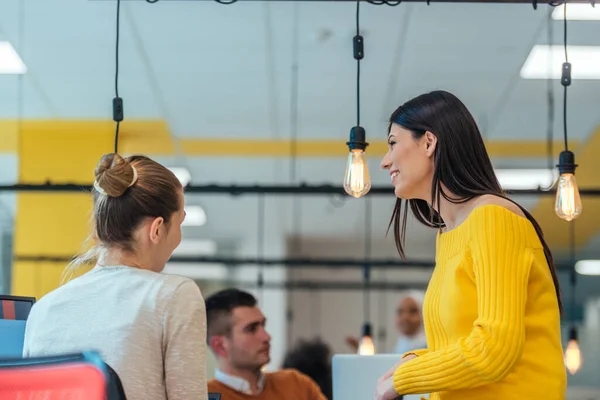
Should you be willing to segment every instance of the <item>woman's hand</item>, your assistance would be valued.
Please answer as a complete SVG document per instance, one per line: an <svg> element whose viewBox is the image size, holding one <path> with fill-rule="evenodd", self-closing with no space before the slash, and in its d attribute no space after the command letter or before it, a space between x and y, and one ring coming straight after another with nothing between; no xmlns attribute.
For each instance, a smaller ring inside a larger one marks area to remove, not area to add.
<svg viewBox="0 0 600 400"><path fill-rule="evenodd" d="M392 377L397 368L404 363L408 361L417 357L417 356L413 354L409 354L409 355L402 359L396 364L378 380L378 384Z"/></svg>
<svg viewBox="0 0 600 400"><path fill-rule="evenodd" d="M349 336L345 338L345 340L346 344L354 351L356 352L358 350L359 344L359 340L355 337Z"/></svg>
<svg viewBox="0 0 600 400"><path fill-rule="evenodd" d="M415 354L411 354L400 360L397 364L396 364L378 380L375 396L375 400L394 400L401 396L396 391L394 385L393 377L394 373L399 366L408 361L417 357Z"/></svg>
<svg viewBox="0 0 600 400"><path fill-rule="evenodd" d="M394 385L393 377L388 378L379 382L376 389L375 396L375 400L395 400L401 396L396 392Z"/></svg>

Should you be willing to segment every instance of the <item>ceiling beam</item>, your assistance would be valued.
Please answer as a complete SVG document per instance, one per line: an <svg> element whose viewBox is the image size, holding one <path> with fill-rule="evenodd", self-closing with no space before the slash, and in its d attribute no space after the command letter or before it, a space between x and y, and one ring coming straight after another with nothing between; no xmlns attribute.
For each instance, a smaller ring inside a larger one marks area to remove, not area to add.
<svg viewBox="0 0 600 400"><path fill-rule="evenodd" d="M516 4L520 3L527 4L550 4L555 6L564 4L564 1L550 0L400 0L402 1L394 0L387 0L392 5L396 5L396 3L426 3L430 4L437 3L475 3L488 4L492 3L507 4ZM356 0L291 0L295 1L330 2L356 2ZM586 0L568 0L569 3L587 3L594 4L596 1ZM373 0L360 0L362 2L372 3ZM238 0L241 1L264 1L262 0ZM291 1L289 0L265 0L268 1ZM374 0L377 4L375 5L386 5L384 4L379 4L378 0ZM217 1L215 0L196 0L199 1Z"/></svg>
<svg viewBox="0 0 600 400"><path fill-rule="evenodd" d="M342 195L347 196L342 186L332 185L314 185L301 183L297 185L224 185L218 184L196 185L189 185L185 187L185 193L220 194L226 194L234 196L245 194L288 195L302 194L307 195ZM0 185L0 192L56 192L87 193L92 190L92 184L63 183L57 184L49 182L37 184L28 184L24 183L12 185ZM510 196L525 195L546 196L556 196L556 190L530 189L518 189L516 190L506 190L506 194ZM393 187L387 186L373 186L369 192L370 195L393 195ZM600 197L600 187L587 187L579 190L581 196L587 196Z"/></svg>
<svg viewBox="0 0 600 400"><path fill-rule="evenodd" d="M200 264L219 264L231 266L244 266L253 265L261 267L278 267L283 266L296 269L344 269L348 268L357 269L364 269L366 265L370 270L375 269L401 270L403 268L422 268L431 269L435 267L435 260L413 259L402 260L398 259L368 259L323 257L325 258L299 258L295 257L275 258L239 257L173 256L168 261L169 263ZM19 262L52 263L64 263L72 260L72 256L19 255L15 255L14 260ZM571 270L573 265L569 262L554 262L557 270Z"/></svg>
<svg viewBox="0 0 600 400"><path fill-rule="evenodd" d="M535 9L538 4L549 4L554 6L563 5L565 1L557 0L473 0L392 0L387 0L387 2L392 4L381 3L381 0L359 0L359 1L376 5L382 5L395 6L404 3L425 3L429 4L438 3L464 3L473 4L477 3L486 4L531 4ZM265 0L271 2L283 1L287 2L291 1L316 2L356 2L356 0ZM241 1L247 2L254 1L266 1L264 0L194 0L197 1L210 1L229 5ZM567 0L571 3L587 3L595 5L595 0ZM138 0L141 1L145 1L149 3L158 3L160 0ZM165 2L168 0L161 0L160 2Z"/></svg>
<svg viewBox="0 0 600 400"><path fill-rule="evenodd" d="M426 3L430 4L437 3L476 3L487 4L491 3L510 4L515 4L519 3L528 4L550 4L555 6L564 4L564 1L537 0L403 0L399 3L405 2L418 3ZM594 4L596 1L584 0L569 0L569 3L587 3ZM310 1L332 1L334 2L339 1L354 2L357 0L307 0ZM397 3L397 0L387 0L393 4ZM359 0L365 2L372 2L369 0ZM279 0L268 0L271 1L281 1Z"/></svg>

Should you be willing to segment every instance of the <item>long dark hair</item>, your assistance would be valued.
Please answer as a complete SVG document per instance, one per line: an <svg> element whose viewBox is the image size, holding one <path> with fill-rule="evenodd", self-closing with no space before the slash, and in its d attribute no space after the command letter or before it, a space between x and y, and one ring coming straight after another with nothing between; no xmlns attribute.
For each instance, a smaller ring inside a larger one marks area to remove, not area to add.
<svg viewBox="0 0 600 400"><path fill-rule="evenodd" d="M494 195L508 200L518 206L534 227L543 247L546 258L553 280L560 310L563 311L559 283L551 252L544 238L541 227L528 211L508 197L499 184L476 122L464 104L454 95L445 91L435 91L418 96L410 100L395 110L390 118L388 133L394 123L412 132L414 138L419 140L428 130L438 138L434 158L434 172L431 190L431 203L421 199L413 199L405 201L397 199L388 229L393 227L396 247L401 257L406 260L405 249L406 223L409 207L418 221L427 226L442 230L445 225L434 205L439 208L441 195L450 202L457 204L466 202L481 195ZM442 184L450 191L453 197L443 191Z"/></svg>

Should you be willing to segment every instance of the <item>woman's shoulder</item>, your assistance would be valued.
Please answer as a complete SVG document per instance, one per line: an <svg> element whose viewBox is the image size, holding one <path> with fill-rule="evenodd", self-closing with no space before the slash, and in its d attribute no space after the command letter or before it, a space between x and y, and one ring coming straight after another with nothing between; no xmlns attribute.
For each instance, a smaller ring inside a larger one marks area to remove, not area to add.
<svg viewBox="0 0 600 400"><path fill-rule="evenodd" d="M488 240L481 240L487 238L489 234L493 234L497 238L504 238L496 243L500 243L504 240L510 242L512 246L536 246L539 240L534 226L527 212L522 210L519 205L509 200L496 196L482 196L473 202L473 207L468 217L468 236L471 242L477 244L487 244Z"/></svg>
<svg viewBox="0 0 600 400"><path fill-rule="evenodd" d="M498 196L486 195L475 199L470 205L471 209L466 219L465 223L467 236L472 240L477 241L488 236L483 232L494 232L495 235L506 234L512 236L519 236L523 238L531 236L535 231L527 213L520 208L520 206L507 199Z"/></svg>
<svg viewBox="0 0 600 400"><path fill-rule="evenodd" d="M163 304L166 309L181 308L179 307L194 309L204 309L204 299L199 287L196 282L189 278L177 275L160 274L162 275L162 286L159 295L160 302Z"/></svg>
<svg viewBox="0 0 600 400"><path fill-rule="evenodd" d="M472 207L470 213L487 209L493 209L499 212L507 213L506 211L513 213L520 217L526 218L525 214L519 206L515 203L505 198L499 196L491 195L482 195L477 198L471 203Z"/></svg>
<svg viewBox="0 0 600 400"><path fill-rule="evenodd" d="M176 294L190 296L197 296L201 297L201 293L199 287L195 281L187 277L177 275L165 274L160 274L163 288L161 289L172 294Z"/></svg>

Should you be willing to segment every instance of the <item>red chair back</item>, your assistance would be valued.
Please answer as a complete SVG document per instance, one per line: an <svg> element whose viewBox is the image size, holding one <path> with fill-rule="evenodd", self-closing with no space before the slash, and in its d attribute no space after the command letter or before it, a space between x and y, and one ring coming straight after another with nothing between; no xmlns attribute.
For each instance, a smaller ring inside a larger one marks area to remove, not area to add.
<svg viewBox="0 0 600 400"><path fill-rule="evenodd" d="M6 400L106 400L106 377L103 371L91 363L76 362L70 363L22 366L6 368L0 368L0 399Z"/></svg>

